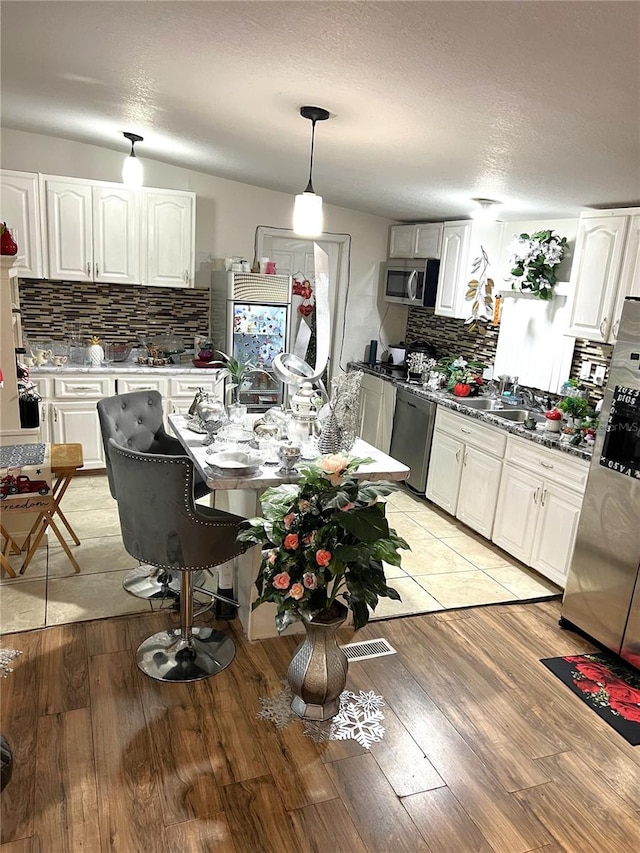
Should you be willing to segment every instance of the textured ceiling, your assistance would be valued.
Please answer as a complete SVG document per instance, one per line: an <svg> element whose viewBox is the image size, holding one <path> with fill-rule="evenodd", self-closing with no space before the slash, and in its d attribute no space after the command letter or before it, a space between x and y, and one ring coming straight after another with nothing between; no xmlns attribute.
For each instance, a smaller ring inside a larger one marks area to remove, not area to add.
<svg viewBox="0 0 640 853"><path fill-rule="evenodd" d="M145 157L288 193L301 192L307 180L310 124L297 114L301 104L327 107L333 118L317 126L314 186L327 202L396 219L442 219L468 215L473 196L505 201L503 219L572 216L586 206L612 206L640 202L640 2L199 2L6 2L2 2L2 125L127 151L121 131L133 131L145 137L136 152Z"/></svg>

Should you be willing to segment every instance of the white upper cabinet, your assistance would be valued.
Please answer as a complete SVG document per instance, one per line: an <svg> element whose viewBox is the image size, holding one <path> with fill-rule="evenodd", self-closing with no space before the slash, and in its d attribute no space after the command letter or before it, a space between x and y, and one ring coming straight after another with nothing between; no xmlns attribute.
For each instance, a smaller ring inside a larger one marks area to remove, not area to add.
<svg viewBox="0 0 640 853"><path fill-rule="evenodd" d="M396 225L390 226L389 258L440 258L443 223L424 223L422 224Z"/></svg>
<svg viewBox="0 0 640 853"><path fill-rule="evenodd" d="M125 283L136 283L140 281L139 266L137 205L136 192L120 185L102 184L81 180L44 178L46 204L49 272L52 279Z"/></svg>
<svg viewBox="0 0 640 853"><path fill-rule="evenodd" d="M591 340L611 343L615 341L624 298L640 291L640 274L639 245L640 213L617 211L582 214L577 237L571 279L573 298L570 326L566 334Z"/></svg>
<svg viewBox="0 0 640 853"><path fill-rule="evenodd" d="M93 186L93 227L94 273L96 281L133 284L140 282L138 202L136 191L120 186Z"/></svg>
<svg viewBox="0 0 640 853"><path fill-rule="evenodd" d="M92 195L90 182L74 182L45 179L45 199L46 207L49 274L50 278L81 281L93 281L92 208Z"/></svg>
<svg viewBox="0 0 640 853"><path fill-rule="evenodd" d="M193 287L194 279L195 233L195 194L190 192L149 189L142 189L142 211L143 283L156 286Z"/></svg>
<svg viewBox="0 0 640 853"><path fill-rule="evenodd" d="M44 274L41 232L38 174L6 170L0 172L0 220L7 223L8 228L15 229L18 248L18 276L28 278L42 278Z"/></svg>
<svg viewBox="0 0 640 853"><path fill-rule="evenodd" d="M610 339L612 343L617 339L621 314L624 301L627 296L640 297L640 213L631 217L628 230L618 291L612 315L613 320L611 328Z"/></svg>
<svg viewBox="0 0 640 853"><path fill-rule="evenodd" d="M468 269L469 245L471 234L471 222L461 222L459 223L446 223L443 232L441 260L436 299L435 314L448 317L464 317L463 308L463 297L465 292L461 291L460 283Z"/></svg>
<svg viewBox="0 0 640 853"><path fill-rule="evenodd" d="M471 269L474 260L480 256L482 248L486 251L489 261L488 277L492 277L492 271L497 263L501 231L500 223L466 220L462 221L444 223L439 275L435 309L435 315L465 319L470 315L471 305L466 298L469 282L473 277Z"/></svg>

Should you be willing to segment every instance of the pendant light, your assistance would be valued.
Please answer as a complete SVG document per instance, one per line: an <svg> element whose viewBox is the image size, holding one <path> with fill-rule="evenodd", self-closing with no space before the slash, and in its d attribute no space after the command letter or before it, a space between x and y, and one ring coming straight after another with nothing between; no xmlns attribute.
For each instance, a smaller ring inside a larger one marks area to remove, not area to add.
<svg viewBox="0 0 640 853"><path fill-rule="evenodd" d="M124 185L128 187L141 187L143 183L144 169L134 150L134 143L143 141L143 137L134 133L124 132L123 136L131 142L131 150L128 156L124 160L122 168L122 180Z"/></svg>
<svg viewBox="0 0 640 853"><path fill-rule="evenodd" d="M303 193L296 195L295 200L293 219L293 230L296 235L304 237L316 237L321 235L323 230L323 221L322 198L314 192L312 181L313 158L314 154L315 126L317 121L323 121L328 119L330 115L328 111L322 108L313 106L303 106L300 110L300 116L312 122L311 150L309 176L308 184Z"/></svg>
<svg viewBox="0 0 640 853"><path fill-rule="evenodd" d="M473 219L487 222L491 222L496 220L499 210L501 206L501 202L493 200L481 198L472 199L479 207L475 208L470 215Z"/></svg>

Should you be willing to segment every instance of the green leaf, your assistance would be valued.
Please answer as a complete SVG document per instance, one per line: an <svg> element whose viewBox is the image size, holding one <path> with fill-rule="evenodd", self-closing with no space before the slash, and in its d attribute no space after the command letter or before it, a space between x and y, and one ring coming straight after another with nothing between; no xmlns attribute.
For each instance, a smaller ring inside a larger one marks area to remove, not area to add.
<svg viewBox="0 0 640 853"><path fill-rule="evenodd" d="M339 526L348 531L358 539L362 541L374 541L379 538L384 538L388 537L389 531L388 523L385 517L380 515L379 511L373 512L375 506L338 514L336 520Z"/></svg>

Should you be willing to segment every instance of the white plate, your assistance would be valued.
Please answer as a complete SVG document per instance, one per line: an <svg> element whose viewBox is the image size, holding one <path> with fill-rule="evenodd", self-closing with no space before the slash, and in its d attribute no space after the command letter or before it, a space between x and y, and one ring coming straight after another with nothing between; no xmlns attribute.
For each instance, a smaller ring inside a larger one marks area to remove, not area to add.
<svg viewBox="0 0 640 853"><path fill-rule="evenodd" d="M256 473L264 462L263 457L256 454L243 451L227 450L212 454L207 460L208 464L215 469L230 476L244 476Z"/></svg>

